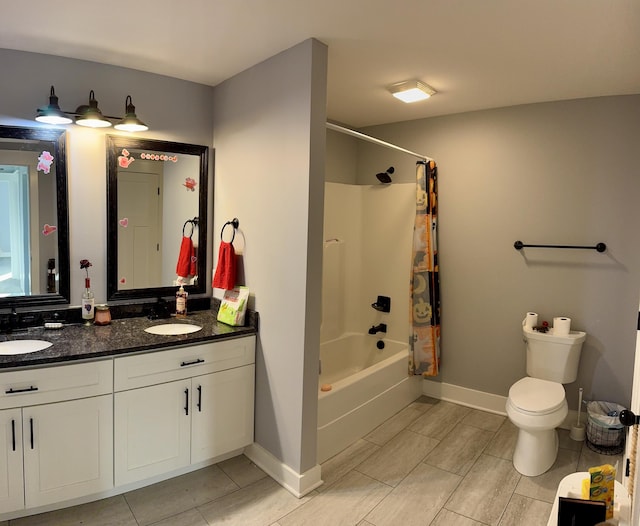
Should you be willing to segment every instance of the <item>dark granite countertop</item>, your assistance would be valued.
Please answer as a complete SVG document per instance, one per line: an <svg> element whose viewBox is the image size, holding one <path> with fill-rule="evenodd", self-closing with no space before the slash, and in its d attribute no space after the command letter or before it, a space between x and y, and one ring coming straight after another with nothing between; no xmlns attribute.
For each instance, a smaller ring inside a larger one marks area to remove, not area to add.
<svg viewBox="0 0 640 526"><path fill-rule="evenodd" d="M151 321L146 317L141 317L113 320L110 325L102 326L75 324L66 325L63 329L52 330L36 327L20 332L0 335L0 341L27 339L45 340L51 342L52 346L44 350L26 354L6 356L0 354L0 370L12 368L36 366L107 357L142 351L174 347L178 345L193 344L252 335L257 333L257 313L247 312L247 325L242 327L232 327L216 321L217 310L205 310L190 313L186 319L159 319ZM168 336L150 334L144 331L145 328L166 323L189 323L203 326L200 331L184 335Z"/></svg>

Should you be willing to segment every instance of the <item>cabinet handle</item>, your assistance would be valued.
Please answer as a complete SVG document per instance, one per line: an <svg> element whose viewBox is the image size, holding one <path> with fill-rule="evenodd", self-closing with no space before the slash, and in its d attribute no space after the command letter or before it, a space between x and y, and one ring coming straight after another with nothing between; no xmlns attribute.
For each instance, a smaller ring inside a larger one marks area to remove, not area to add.
<svg viewBox="0 0 640 526"><path fill-rule="evenodd" d="M22 389L15 389L11 388L5 391L5 394L13 394L29 392L38 391L38 387L32 386L30 386L30 387Z"/></svg>
<svg viewBox="0 0 640 526"><path fill-rule="evenodd" d="M201 412L202 410L202 387L200 384L197 388L198 392L198 404L197 402L198 411Z"/></svg>
<svg viewBox="0 0 640 526"><path fill-rule="evenodd" d="M185 396L185 414L188 415L189 413L189 390L188 388L184 390Z"/></svg>
<svg viewBox="0 0 640 526"><path fill-rule="evenodd" d="M34 435L33 418L30 418L30 446L33 451L34 448Z"/></svg>
<svg viewBox="0 0 640 526"><path fill-rule="evenodd" d="M15 425L15 421L13 418L11 423L12 425L12 450L15 451L16 451L16 440Z"/></svg>
<svg viewBox="0 0 640 526"><path fill-rule="evenodd" d="M198 358L198 359L192 361L186 362L181 362L180 366L183 367L197 364L206 362L204 361L206 360L202 359Z"/></svg>

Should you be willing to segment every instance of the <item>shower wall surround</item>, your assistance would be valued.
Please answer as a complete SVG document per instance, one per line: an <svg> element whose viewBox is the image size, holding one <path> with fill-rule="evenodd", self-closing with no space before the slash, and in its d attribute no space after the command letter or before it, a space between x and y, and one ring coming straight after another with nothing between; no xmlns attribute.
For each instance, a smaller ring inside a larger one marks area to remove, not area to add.
<svg viewBox="0 0 640 526"><path fill-rule="evenodd" d="M333 339L347 332L365 333L369 327L380 322L386 323L388 327L386 337L392 340L407 342L408 334L409 288L413 224L415 209L415 184L371 185L353 185L328 182L325 186L325 211L324 228L325 244L323 278L323 322L321 328L321 342ZM383 314L370 307L379 295L391 296L392 309L389 314ZM342 319L336 318L336 312L342 312Z"/></svg>

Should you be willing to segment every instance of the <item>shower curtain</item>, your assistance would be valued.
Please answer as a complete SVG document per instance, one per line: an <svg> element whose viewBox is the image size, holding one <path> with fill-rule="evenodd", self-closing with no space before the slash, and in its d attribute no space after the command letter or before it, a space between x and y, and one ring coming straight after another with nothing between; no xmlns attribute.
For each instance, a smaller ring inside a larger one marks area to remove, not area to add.
<svg viewBox="0 0 640 526"><path fill-rule="evenodd" d="M409 346L411 350L409 368L411 374L426 376L434 376L438 375L440 354L439 344L440 338L440 298L437 249L437 167L435 161L417 161L416 179L416 211L414 229L412 261L410 319L411 330Z"/></svg>

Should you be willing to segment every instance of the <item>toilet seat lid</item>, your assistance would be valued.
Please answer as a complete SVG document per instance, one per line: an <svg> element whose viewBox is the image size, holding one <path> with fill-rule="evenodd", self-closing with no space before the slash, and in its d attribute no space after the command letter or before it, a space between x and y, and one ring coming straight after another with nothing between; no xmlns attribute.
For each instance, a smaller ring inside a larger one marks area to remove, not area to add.
<svg viewBox="0 0 640 526"><path fill-rule="evenodd" d="M552 412L559 408L564 402L565 398L565 391L563 385L559 383L530 377L526 377L513 384L509 391L509 398L513 405L522 411L530 413L540 414L544 414Z"/></svg>

